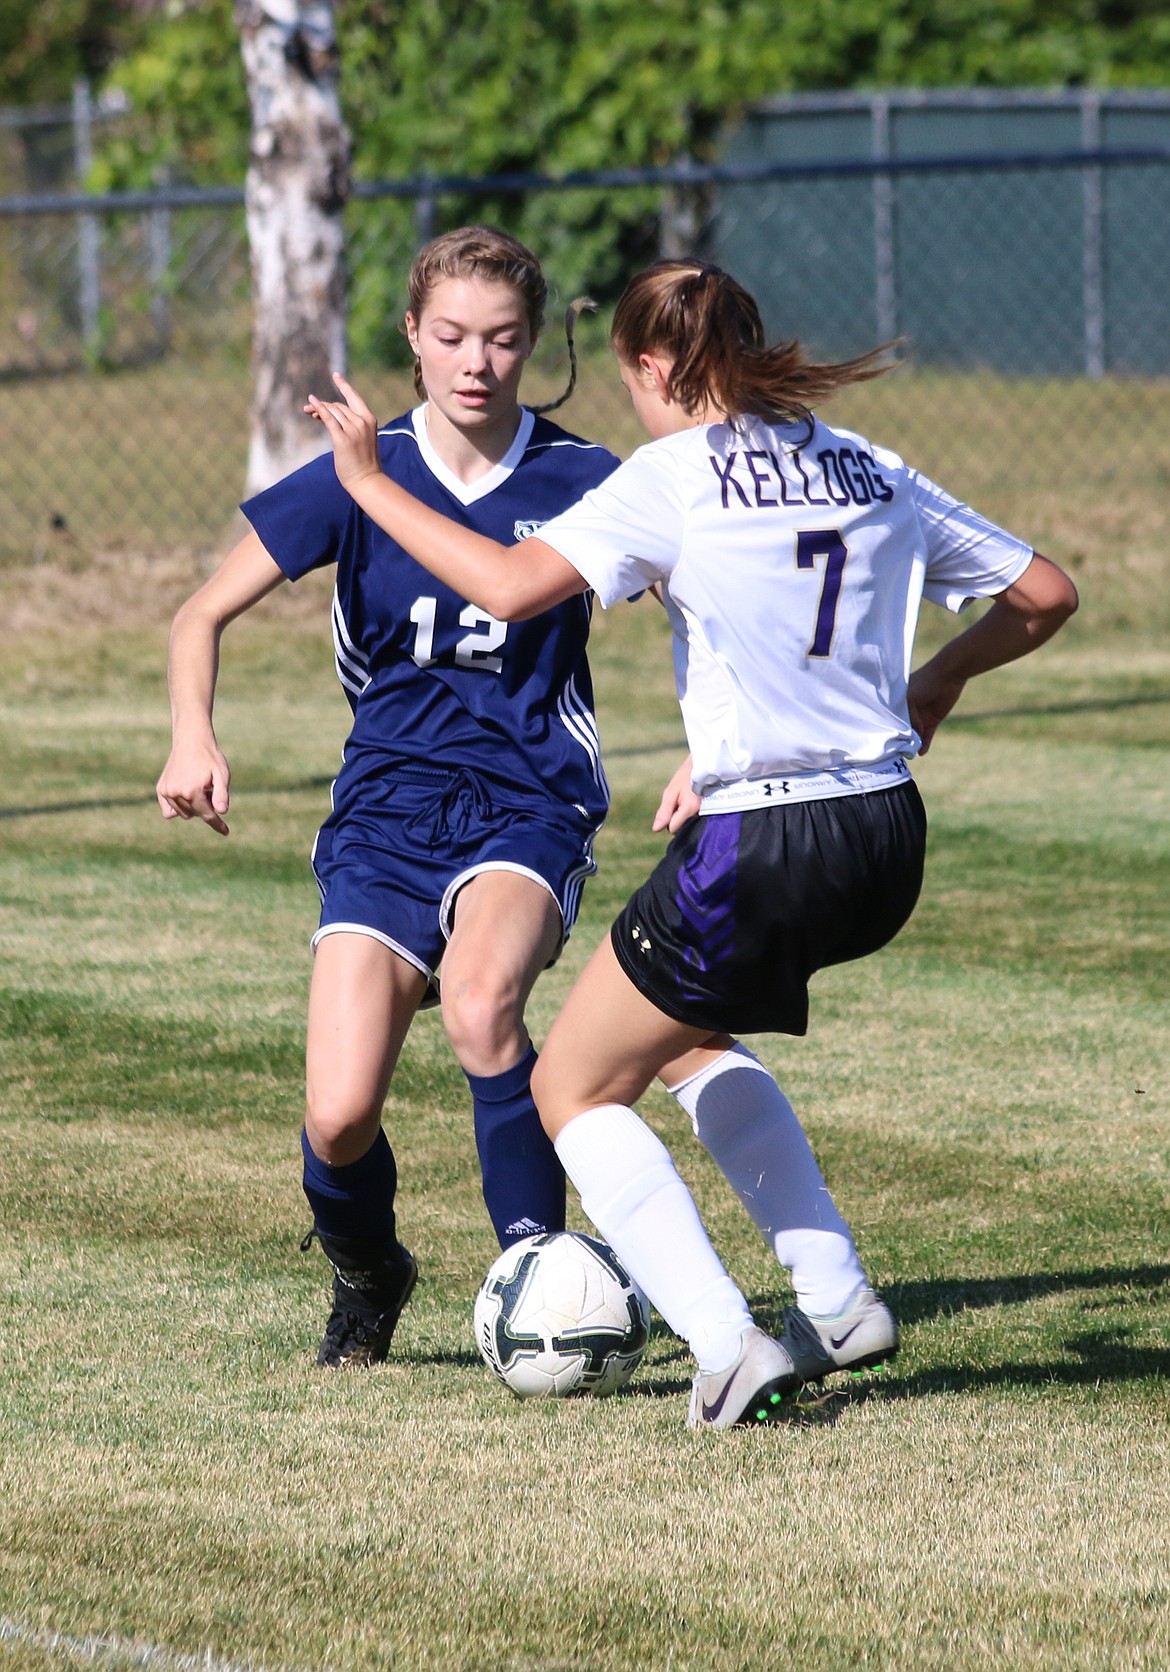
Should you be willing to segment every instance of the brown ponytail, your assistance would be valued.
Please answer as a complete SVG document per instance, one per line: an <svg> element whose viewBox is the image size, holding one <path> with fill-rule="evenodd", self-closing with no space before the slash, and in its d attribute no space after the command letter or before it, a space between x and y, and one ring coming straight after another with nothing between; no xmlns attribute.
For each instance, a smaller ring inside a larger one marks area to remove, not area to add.
<svg viewBox="0 0 1170 1672"><path fill-rule="evenodd" d="M597 304L588 297L579 297L572 302L566 311L564 325L570 365L569 381L561 395L553 400L530 408L535 414L542 414L556 410L567 402L574 390L577 378L577 360L575 346L575 325L582 311L597 312Z"/></svg>
<svg viewBox="0 0 1170 1672"><path fill-rule="evenodd" d="M892 369L887 344L854 359L838 363L813 363L795 338L768 347L759 310L752 296L722 269L702 262L670 260L656 263L631 280L618 303L610 338L620 361L634 367L642 353L657 353L673 362L667 392L687 413L698 413L709 404L732 419L742 415L810 422L812 407L847 385L875 378Z"/></svg>

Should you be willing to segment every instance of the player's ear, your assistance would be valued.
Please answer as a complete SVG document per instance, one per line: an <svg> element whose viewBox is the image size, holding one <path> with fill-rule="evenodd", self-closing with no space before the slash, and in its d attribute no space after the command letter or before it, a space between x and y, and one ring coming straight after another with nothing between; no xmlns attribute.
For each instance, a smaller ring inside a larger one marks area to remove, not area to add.
<svg viewBox="0 0 1170 1672"><path fill-rule="evenodd" d="M408 310L405 315L404 322L404 328L408 343L412 351L418 355L418 324L412 312Z"/></svg>
<svg viewBox="0 0 1170 1672"><path fill-rule="evenodd" d="M647 353L639 354L638 366L643 380L647 386L652 386L664 402L669 402L669 378L673 363L666 361L659 356Z"/></svg>

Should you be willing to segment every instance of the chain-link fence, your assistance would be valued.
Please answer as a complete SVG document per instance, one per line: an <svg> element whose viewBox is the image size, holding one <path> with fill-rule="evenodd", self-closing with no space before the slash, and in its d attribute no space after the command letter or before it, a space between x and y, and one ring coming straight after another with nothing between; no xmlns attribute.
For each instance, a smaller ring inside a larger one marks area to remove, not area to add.
<svg viewBox="0 0 1170 1672"><path fill-rule="evenodd" d="M352 374L386 417L412 400L399 337L405 272L419 235L488 200L492 218L527 230L535 200L548 235L537 244L555 286L558 280L558 229L576 224L584 192L635 194L651 227L665 205L699 204L706 244L757 293L776 332L800 335L818 354L841 358L893 333L905 337L909 363L892 377L840 396L829 414L897 450L958 493L1056 553L1101 551L1116 534L1118 509L1127 507L1135 540L1165 545L1170 467L1170 151L793 164L769 162L582 177L570 184L539 180L402 182L364 188L347 209ZM110 199L25 196L0 200L0 552L8 562L32 560L56 548L216 546L224 539L244 477L250 396L248 259L241 193L165 190ZM639 441L607 352L604 321L582 322L583 368L577 396L559 416L570 426L626 451ZM550 328L529 376L531 399L558 390L567 367L558 331Z"/></svg>

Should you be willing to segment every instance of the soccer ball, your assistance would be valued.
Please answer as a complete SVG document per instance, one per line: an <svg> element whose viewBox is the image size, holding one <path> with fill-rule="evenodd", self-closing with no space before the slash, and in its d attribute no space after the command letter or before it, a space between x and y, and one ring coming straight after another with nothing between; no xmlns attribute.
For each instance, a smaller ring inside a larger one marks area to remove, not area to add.
<svg viewBox="0 0 1170 1672"><path fill-rule="evenodd" d="M643 1356L648 1337L649 1311L646 1299L621 1266L612 1250L598 1239L573 1231L532 1235L506 1249L489 1269L475 1301L474 1324L477 1343L488 1368L519 1398L579 1394L609 1395L626 1383Z"/></svg>

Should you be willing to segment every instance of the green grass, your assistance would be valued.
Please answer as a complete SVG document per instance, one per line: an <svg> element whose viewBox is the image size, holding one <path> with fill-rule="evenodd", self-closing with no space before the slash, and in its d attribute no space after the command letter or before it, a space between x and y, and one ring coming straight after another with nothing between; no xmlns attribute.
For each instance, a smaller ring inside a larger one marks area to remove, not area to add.
<svg viewBox="0 0 1170 1672"><path fill-rule="evenodd" d="M817 978L809 1039L754 1041L794 1098L869 1266L906 1325L898 1362L766 1433L692 1434L685 1429L688 1356L660 1325L631 1388L611 1401L520 1405L489 1380L473 1348L470 1302L495 1249L479 1196L465 1087L433 1014L414 1027L386 1112L402 1171L401 1221L424 1273L387 1365L367 1375L323 1376L311 1363L326 1298L322 1260L296 1247L307 1222L298 1183L303 1015L315 894L305 861L344 730L320 591L273 599L226 639L219 728L236 776L231 839L161 822L149 789L166 752L165 619L198 571L173 559L110 559L83 569L47 563L0 591L10 624L0 662L0 1118L0 1425L0 1667L42 1672L79 1664L195 1664L365 1672L738 1672L747 1668L1158 1668L1170 1637L1170 1182L1166 1064L1170 658L1156 630L1119 636L1088 607L1054 647L973 687L918 771L932 821L924 901L904 936L877 958ZM595 660L615 804L577 935L537 990L530 1018L542 1036L590 946L662 846L648 820L681 744L659 611L639 605L598 621ZM787 1300L782 1280L668 1097L652 1092L644 1110L674 1148L723 1253L767 1325ZM1118 591L1134 618L1154 558Z"/></svg>

